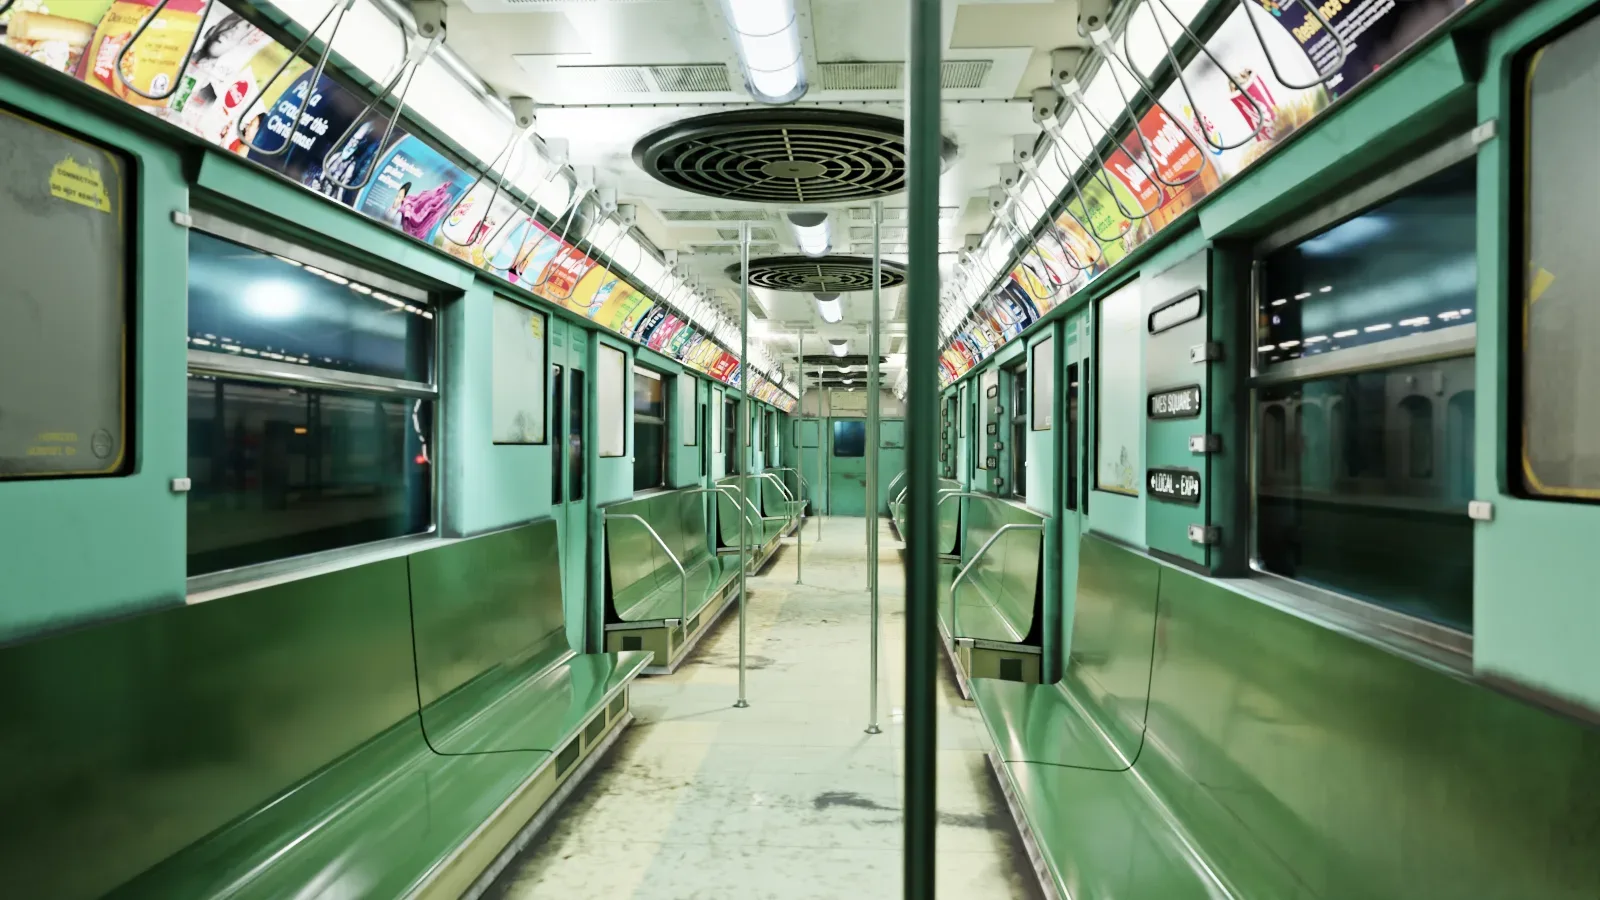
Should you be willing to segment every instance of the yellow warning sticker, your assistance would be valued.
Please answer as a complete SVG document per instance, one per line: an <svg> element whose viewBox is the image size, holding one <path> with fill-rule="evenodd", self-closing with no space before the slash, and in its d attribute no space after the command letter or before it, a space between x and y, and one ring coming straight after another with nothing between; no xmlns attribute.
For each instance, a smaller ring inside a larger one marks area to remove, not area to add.
<svg viewBox="0 0 1600 900"><path fill-rule="evenodd" d="M535 315L530 318L530 329L532 336L536 339L543 338L544 326L543 316Z"/></svg>
<svg viewBox="0 0 1600 900"><path fill-rule="evenodd" d="M82 164L69 156L53 168L50 178L50 190L53 197L108 213L112 212L111 201L106 191L100 171L91 165Z"/></svg>
<svg viewBox="0 0 1600 900"><path fill-rule="evenodd" d="M1553 283L1555 279L1554 274L1541 267L1534 272L1531 281L1529 293L1530 303L1537 302Z"/></svg>

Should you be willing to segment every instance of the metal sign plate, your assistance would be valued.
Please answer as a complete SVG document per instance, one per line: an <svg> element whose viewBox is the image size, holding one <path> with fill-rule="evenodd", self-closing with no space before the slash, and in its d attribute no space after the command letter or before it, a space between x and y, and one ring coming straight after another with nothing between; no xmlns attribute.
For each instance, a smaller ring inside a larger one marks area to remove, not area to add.
<svg viewBox="0 0 1600 900"><path fill-rule="evenodd" d="M1147 488L1152 496L1166 501L1194 505L1199 505L1201 493L1201 475L1197 470L1182 468L1154 467L1147 470Z"/></svg>
<svg viewBox="0 0 1600 900"><path fill-rule="evenodd" d="M1149 393L1147 400L1148 417L1152 419L1164 419L1187 418L1199 416L1201 412L1202 394L1200 385L1192 385L1180 388Z"/></svg>

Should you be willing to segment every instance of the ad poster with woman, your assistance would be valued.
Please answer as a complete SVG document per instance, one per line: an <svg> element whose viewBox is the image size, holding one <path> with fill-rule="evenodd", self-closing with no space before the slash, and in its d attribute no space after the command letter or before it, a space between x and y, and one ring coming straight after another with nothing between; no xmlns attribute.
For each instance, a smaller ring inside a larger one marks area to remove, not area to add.
<svg viewBox="0 0 1600 900"><path fill-rule="evenodd" d="M308 185L344 201L347 192L358 190L357 210L421 241L432 242L438 228L471 181L469 174L416 137L399 131L387 150L375 155L375 163L365 163L374 143L381 141L386 120L369 116L324 160L315 161L324 164L307 174Z"/></svg>
<svg viewBox="0 0 1600 900"><path fill-rule="evenodd" d="M276 43L270 36L221 4L215 4L207 15L193 56L166 108L154 111L159 117L214 144L244 156L253 142L270 149L275 143L264 131L268 114L284 91L302 79L310 64L302 60L292 60L273 84L265 84L287 60L289 51ZM284 120L285 133L292 110Z"/></svg>

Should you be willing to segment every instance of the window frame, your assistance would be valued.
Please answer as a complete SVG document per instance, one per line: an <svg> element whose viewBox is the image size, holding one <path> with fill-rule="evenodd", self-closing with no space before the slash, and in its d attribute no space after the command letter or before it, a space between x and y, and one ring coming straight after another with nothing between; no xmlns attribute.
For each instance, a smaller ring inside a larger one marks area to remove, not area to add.
<svg viewBox="0 0 1600 900"><path fill-rule="evenodd" d="M632 368L630 355L626 350L602 341L598 344L594 365L597 420L593 425L595 432L593 438L596 444L597 458L604 459L628 458L632 427ZM620 450L609 453L604 445L598 418L604 415L603 406L606 399L600 392L601 377L607 364L608 354L615 354L609 359L621 358L621 376L619 380L619 387L622 393L619 412L622 417L622 438Z"/></svg>
<svg viewBox="0 0 1600 900"><path fill-rule="evenodd" d="M1251 579L1261 591L1287 604L1304 607L1375 630L1380 641L1393 637L1415 644L1447 666L1471 668L1473 634L1331 588L1322 587L1266 569L1261 557L1259 499L1262 486L1262 450L1260 443L1264 423L1258 390L1352 374L1474 356L1477 352L1477 322L1421 333L1416 341L1393 340L1277 363L1265 371L1260 367L1253 327L1268 301L1263 288L1262 257L1319 234L1390 201L1417 184L1449 168L1475 158L1480 145L1471 132L1449 138L1265 236L1250 248L1249 315L1245 317L1244 344L1250 348L1247 375L1248 413L1240 423L1243 444L1248 447L1247 466L1248 566Z"/></svg>
<svg viewBox="0 0 1600 900"><path fill-rule="evenodd" d="M62 127L36 112L23 108L0 108L0 117L14 119L26 125L99 150L115 163L119 180L114 217L120 229L122 264L119 268L122 291L119 305L121 314L121 362L118 373L120 384L118 452L112 464L103 469L39 471L0 475L0 484L9 483L132 477L140 468L138 421L138 379L142 331L139 313L142 262L139 250L143 234L138 210L144 200L139 162L127 147Z"/></svg>
<svg viewBox="0 0 1600 900"><path fill-rule="evenodd" d="M366 560L409 551L415 544L439 541L445 514L446 400L439 383L447 337L441 297L413 284L402 282L343 259L205 211L192 210L189 228L257 251L311 265L421 305L431 312L434 332L427 382L418 382L188 348L185 374L195 373L273 385L362 393L429 401L432 405L429 525L425 531L277 559L186 577L186 591L192 603L244 591L266 580L308 575L324 566Z"/></svg>
<svg viewBox="0 0 1600 900"><path fill-rule="evenodd" d="M667 374L642 365L635 359L630 370L630 413L629 428L632 439L634 471L637 475L637 461L639 454L639 424L641 417L649 424L661 425L661 462L657 473L658 479L654 485L640 487L636 482L632 487L635 495L668 489L670 479L670 452L672 444L670 431L672 415L669 383L667 379ZM634 379L641 375L657 382L662 388L662 417L642 415L632 404Z"/></svg>
<svg viewBox="0 0 1600 900"><path fill-rule="evenodd" d="M1507 496L1545 503L1600 505L1600 488L1557 486L1535 489L1529 482L1538 480L1528 459L1527 388L1527 339L1530 327L1529 267L1532 263L1532 172L1529 149L1533 140L1532 103L1536 62L1544 50L1594 22L1600 15L1592 10L1578 14L1540 35L1517 52L1511 64L1512 72L1508 96L1514 139L1507 143L1510 176L1509 265L1505 266L1507 307L1505 319L1506 387L1506 427L1500 437L1505 452L1503 478Z"/></svg>

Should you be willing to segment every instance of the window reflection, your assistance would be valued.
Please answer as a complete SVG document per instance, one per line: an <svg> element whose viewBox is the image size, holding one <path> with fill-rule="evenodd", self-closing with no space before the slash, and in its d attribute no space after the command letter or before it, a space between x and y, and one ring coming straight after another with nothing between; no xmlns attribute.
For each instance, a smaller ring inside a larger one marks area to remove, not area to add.
<svg viewBox="0 0 1600 900"><path fill-rule="evenodd" d="M193 485L188 497L188 574L192 576L340 547L428 531L431 522L432 460L428 437L432 432L432 402L329 390L290 387L192 375L188 379L188 473Z"/></svg>

